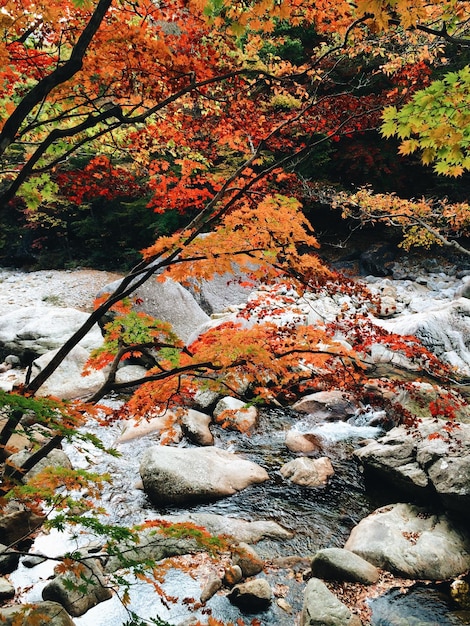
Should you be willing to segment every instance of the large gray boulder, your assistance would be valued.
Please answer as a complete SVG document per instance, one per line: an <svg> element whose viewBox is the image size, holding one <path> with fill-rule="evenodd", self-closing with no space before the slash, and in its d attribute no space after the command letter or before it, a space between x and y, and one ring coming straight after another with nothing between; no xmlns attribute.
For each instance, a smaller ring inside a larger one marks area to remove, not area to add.
<svg viewBox="0 0 470 626"><path fill-rule="evenodd" d="M23 360L29 360L61 347L88 318L89 314L70 308L66 308L46 306L36 306L34 307L20 308L0 317L0 352L5 352L19 357ZM102 337L99 327L95 326L78 344L89 351L102 344Z"/></svg>
<svg viewBox="0 0 470 626"><path fill-rule="evenodd" d="M193 285L187 287L203 310L209 315L218 313L231 306L237 306L242 304L246 301L250 294L260 283L255 284L251 282L247 274L241 271L238 265L233 264L234 273L215 274L211 280L194 281Z"/></svg>
<svg viewBox="0 0 470 626"><path fill-rule="evenodd" d="M237 455L215 447L195 448L176 448L164 446L155 446L147 449L141 459L140 472L145 490L151 500L157 505L168 504L183 504L200 501L206 501L231 495L246 488L251 484L263 482L269 479L267 472L260 466Z"/></svg>
<svg viewBox="0 0 470 626"><path fill-rule="evenodd" d="M131 296L139 303L134 305L135 310L144 312L155 318L171 324L174 331L179 338L185 342L193 335L194 331L209 320L209 317L198 304L191 293L178 283L170 279L160 283L153 277L134 291ZM98 293L98 297L104 294L110 294L117 289L121 281L117 280L107 285Z"/></svg>
<svg viewBox="0 0 470 626"><path fill-rule="evenodd" d="M470 568L470 535L444 515L431 514L427 509L409 504L400 503L379 508L360 522L352 531L344 547L360 556L377 567L387 570L396 575L412 579L443 580L458 576Z"/></svg>
<svg viewBox="0 0 470 626"><path fill-rule="evenodd" d="M20 555L19 553L12 549L8 548L8 546L0 543L0 575L6 574L10 573L15 570L18 564Z"/></svg>
<svg viewBox="0 0 470 626"><path fill-rule="evenodd" d="M46 468L65 468L72 469L72 463L64 451L60 449L53 449L43 458L32 467L22 478L22 482L26 483ZM32 453L28 450L23 450L14 454L9 457L9 462L15 466L20 467L31 457Z"/></svg>
<svg viewBox="0 0 470 626"><path fill-rule="evenodd" d="M302 610L300 618L300 626L361 626L361 620L350 611L326 586L322 581L317 578L311 578L308 582L304 594L304 598Z"/></svg>
<svg viewBox="0 0 470 626"><path fill-rule="evenodd" d="M352 397L338 390L331 390L329 391L322 391L309 394L303 397L294 404L292 408L300 412L312 415L316 418L327 421L345 421L355 414L359 407Z"/></svg>
<svg viewBox="0 0 470 626"><path fill-rule="evenodd" d="M355 451L355 455L364 466L368 473L389 483L407 495L415 496L438 497L444 506L468 517L470 513L470 424L457 424L452 428L442 420L438 421L427 419L413 429L403 426L395 427L384 436L361 449Z"/></svg>

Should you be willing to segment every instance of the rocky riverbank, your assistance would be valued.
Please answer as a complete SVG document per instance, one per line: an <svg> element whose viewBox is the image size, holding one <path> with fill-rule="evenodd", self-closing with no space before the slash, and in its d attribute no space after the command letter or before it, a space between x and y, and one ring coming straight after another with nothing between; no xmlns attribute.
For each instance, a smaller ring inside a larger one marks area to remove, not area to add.
<svg viewBox="0 0 470 626"><path fill-rule="evenodd" d="M237 619L230 606L257 616L261 624L329 624L341 626L370 623L370 610L366 600L390 587L411 585L415 579L463 581L470 566L470 541L467 516L470 497L470 453L469 412L463 401L457 401L454 414L461 426L448 428L449 416L433 414L428 407L439 405L439 389L421 381L389 399L424 423L416 432L399 425L391 429L387 416L333 391L304 399L294 407L297 419L284 417L270 434L272 453L253 461L245 460L263 435L259 413L250 417L251 438L241 447L242 438L235 433L227 440L217 434L217 408L213 400L188 410L165 455L161 454L162 421L152 421L135 429L131 423L120 423L118 444L124 452L129 441L140 437L145 449L132 462L133 472L139 471L146 495L136 496L144 516L158 517L168 504L184 510L188 504L213 499L223 502L231 492L238 502L265 483L277 483L281 494L293 489L299 502L334 497L329 492L344 470L327 439L332 423L346 432L347 445L340 454L362 464L371 478L389 485L381 494L383 504L349 525L350 534L343 539L338 526L336 537L316 541L312 550L302 547L280 558L262 542L290 545L287 538L297 532L273 520L274 508L266 499L266 508L249 514L257 519L244 519L242 510L231 516L184 512L166 519L173 521L189 520L207 527L212 532L230 534L233 548L223 566L199 574L199 592L205 608L221 619ZM401 259L386 277L367 276L363 279L381 299L372 312L377 324L403 334L412 332L453 368L460 381L470 376L470 280L467 268L428 260L419 266L410 259ZM37 368L63 340L65 328L71 333L90 306L94 294L116 276L92 271L23 273L0 271L0 299L7 311L0 322L0 345L4 355L13 354L20 358L35 356ZM185 302L179 308L172 306L181 336L192 336L199 325L206 327L234 316L249 294L233 291L223 281L199 294L182 293L178 285L168 287L162 299L161 286L148 287L143 299L154 306L153 315L163 318L161 302ZM109 625L109 609L89 608L107 598L93 596L78 610L60 579L41 587L43 598L65 606L77 625ZM70 397L92 392L102 381L86 381L87 389L75 387L81 361L100 336L98 331L50 385L48 392ZM341 307L352 306L350 300L305 295L294 304L307 323L333 318ZM193 553L195 545L157 541L148 546L148 555L155 557ZM379 370L411 367L404 357L372 350L374 365ZM130 491L127 461L123 458L111 470L125 491ZM0 373L0 385L7 389L21 378L21 369ZM97 556L98 578L112 576L116 566ZM376 438L363 448L354 428L373 427L367 434ZM10 584L10 595L24 585L13 572L4 584ZM307 514L305 538L318 521L313 510ZM173 625L188 624L177 611L167 618ZM36 601L40 598L35 591L20 595L23 600ZM250 554L248 561L239 560L240 546ZM225 399L234 410L244 409L231 398ZM121 375L138 376L143 372L131 369ZM285 573L273 580L273 567ZM160 475L167 477L160 485L153 477ZM461 612L451 618L469 620ZM231 520L247 523L235 528ZM242 410L238 419L246 420L246 413ZM136 607L144 608L141 595ZM371 380L371 391L379 382ZM263 438L262 448L270 444ZM273 451L276 444L283 453ZM220 313L221 300L226 310Z"/></svg>

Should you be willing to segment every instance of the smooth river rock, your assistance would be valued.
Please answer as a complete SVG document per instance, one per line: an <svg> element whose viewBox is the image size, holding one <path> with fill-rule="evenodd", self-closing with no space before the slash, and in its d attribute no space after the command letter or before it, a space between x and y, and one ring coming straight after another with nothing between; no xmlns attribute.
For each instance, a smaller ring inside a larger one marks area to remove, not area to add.
<svg viewBox="0 0 470 626"><path fill-rule="evenodd" d="M308 581L304 594L304 599L303 606L299 622L300 626L361 626L361 622L359 618L351 613L351 612L326 586L322 581L317 578L313 578Z"/></svg>
<svg viewBox="0 0 470 626"><path fill-rule="evenodd" d="M231 495L253 484L263 482L269 479L267 472L260 466L237 455L212 446L201 448L177 448L166 446L152 446L144 452L140 466L140 472L145 490L151 500L157 505L168 504L184 504L211 500Z"/></svg>
<svg viewBox="0 0 470 626"><path fill-rule="evenodd" d="M83 370L91 352L80 346L75 346L70 352L60 365L39 389L38 395L42 396L51 395L63 399L87 398L100 389L106 380L103 370L93 370L88 376L83 376ZM32 368L32 372L33 376L37 376L55 356L58 350L53 350L42 355L33 361Z"/></svg>
<svg viewBox="0 0 470 626"><path fill-rule="evenodd" d="M267 609L273 598L273 594L270 586L267 580L263 578L259 578L248 581L234 586L234 587L228 595L230 602L246 611L251 612L262 611Z"/></svg>
<svg viewBox="0 0 470 626"><path fill-rule="evenodd" d="M311 564L312 574L316 577L326 580L335 580L342 581L357 582L368 585L376 583L379 578L379 572L377 568L363 558L348 550L333 547L319 550L314 556Z"/></svg>
<svg viewBox="0 0 470 626"><path fill-rule="evenodd" d="M80 575L70 572L58 575L43 588L42 595L43 599L49 601L56 602L62 605L70 615L77 617L82 615L99 603L112 598L112 591L107 585L102 573L101 568L97 561L86 560L86 563L82 563L84 570Z"/></svg>
<svg viewBox="0 0 470 626"><path fill-rule="evenodd" d="M312 488L325 486L328 482L329 478L335 474L334 469L329 458L325 457L314 459L307 457L300 457L290 461L282 466L280 470L281 475L292 482L299 485Z"/></svg>
<svg viewBox="0 0 470 626"><path fill-rule="evenodd" d="M146 313L157 319L170 323L174 332L185 342L197 328L209 320L208 316L199 305L189 291L173 280L168 279L163 282L159 282L153 277L132 293L132 297L138 304L134 305L135 310ZM122 282L118 280L105 286L97 295L112 294Z"/></svg>
<svg viewBox="0 0 470 626"><path fill-rule="evenodd" d="M226 535L231 537L236 541L240 543L254 544L265 539L278 540L282 541L292 538L293 534L272 520L262 520L250 521L239 518L231 518L226 516L208 513L184 513L180 515L163 516L159 517L172 523L179 523L192 522L197 525L205 527L212 535Z"/></svg>

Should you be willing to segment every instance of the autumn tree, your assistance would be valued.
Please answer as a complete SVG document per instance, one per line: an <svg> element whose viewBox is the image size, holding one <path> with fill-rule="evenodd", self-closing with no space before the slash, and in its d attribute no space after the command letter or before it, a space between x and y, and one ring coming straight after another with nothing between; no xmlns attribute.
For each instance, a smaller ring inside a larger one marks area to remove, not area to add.
<svg viewBox="0 0 470 626"><path fill-rule="evenodd" d="M162 5L146 0L49 1L41 2L2 0L0 14L2 83L0 149L0 203L9 208L20 206L31 219L52 218L63 202L84 203L97 194L112 199L119 189L131 195L143 179L149 208L157 213L177 212L184 227L146 247L139 262L41 372L16 393L1 398L9 414L2 435L4 446L27 409L39 414L51 433L50 441L37 452L36 460L67 436L74 436L89 408L34 399L41 386L86 333L113 307L116 317L107 325L104 346L90 357L89 367L108 367L107 383L92 401L111 390L122 390L113 377L121 359L150 350L154 363L126 407L133 415L144 415L148 410L185 404L200 387L235 389L241 375L249 379L251 399L284 404L309 389L358 389L367 373L366 355L372 341L388 344L417 360L434 376L444 380L450 372L410 337L404 340L373 330L364 311L350 324L308 326L301 323L243 325L252 313L245 309L238 323L221 325L185 347L164 322L132 311L132 291L151 278L199 281L238 267L252 280L275 286L284 283L297 293L313 290L354 292L351 284L326 268L316 255L318 243L300 207L309 183L299 177L299 168L326 145L344 136L379 128L385 95L372 92L376 73L390 76L388 131L402 104L422 107L421 115L430 102L420 94L421 81L405 87L399 80L400 72L419 63L432 64L444 54L441 42L461 40L467 3L454 0L419 5L409 2L291 2L171 1ZM59 485L76 491L99 480L94 476L50 476L28 490L13 483L28 467L13 469L3 489L6 497L18 497L37 510L39 500L67 514L50 523L85 523L73 512L73 500L56 493ZM295 58L287 58L285 25L314 33ZM464 151L447 158L436 145L425 158L466 165ZM361 62L375 59L370 75L362 74ZM426 148L421 139L402 150ZM409 129L424 136L423 126ZM459 107L463 97L456 95L454 104Z"/></svg>
<svg viewBox="0 0 470 626"><path fill-rule="evenodd" d="M426 60L428 67L438 66L440 77L411 94L407 86L403 89L402 103L386 106L382 114L381 134L385 137L396 137L399 142L399 153L404 156L418 154L424 166L432 167L437 174L449 177L458 177L469 171L468 132L469 65L465 64L452 71L446 71L446 66L453 64L453 60L446 55L454 49L468 50L470 43L468 28L468 6L464 3L450 1L439 6L435 3L415 7L410 12L407 3L365 2L360 5L371 21L372 27L380 32L401 33L402 28L411 29L414 38L419 39L423 34L432 38L422 42L422 53L429 56ZM363 224L375 224L381 222L402 230L403 236L402 246L408 250L412 247L444 246L468 257L470 251L465 243L470 223L470 207L467 201L453 202L441 197L416 197L401 198L395 195L376 194L370 189L359 189L353 194L341 192L330 196L333 206L341 208L343 217L356 219ZM395 59L391 63L401 63Z"/></svg>

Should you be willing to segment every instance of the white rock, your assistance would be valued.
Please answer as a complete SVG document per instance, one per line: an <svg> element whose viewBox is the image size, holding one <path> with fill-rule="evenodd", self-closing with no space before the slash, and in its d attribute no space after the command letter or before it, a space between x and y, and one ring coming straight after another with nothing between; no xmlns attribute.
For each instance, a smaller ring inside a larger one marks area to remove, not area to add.
<svg viewBox="0 0 470 626"><path fill-rule="evenodd" d="M236 398L227 396L218 401L214 411L214 417L219 420L224 412L228 411L226 421L235 428L240 430L245 431L255 425L258 417L258 411L256 407L252 406L248 406L242 401Z"/></svg>
<svg viewBox="0 0 470 626"><path fill-rule="evenodd" d="M237 455L215 447L193 448L178 448L166 446L153 446L145 451L140 464L140 471L145 490L154 504L187 504L191 502L205 501L231 495L255 483L260 483L269 479L267 472L260 466Z"/></svg>
<svg viewBox="0 0 470 626"><path fill-rule="evenodd" d="M290 461L282 466L280 470L281 475L296 484L308 487L318 487L326 485L330 477L334 475L334 470L330 460L327 456L316 459L305 457L300 457Z"/></svg>
<svg viewBox="0 0 470 626"><path fill-rule="evenodd" d="M105 374L101 371L93 371L89 376L82 376L84 366L89 356L89 352L81 346L76 346L68 355L55 371L38 390L38 396L52 395L64 399L85 398L91 395L100 389L105 381ZM56 354L58 350L54 350L42 355L33 362L32 369L33 377L43 370L44 368Z"/></svg>
<svg viewBox="0 0 470 626"><path fill-rule="evenodd" d="M180 339L186 342L196 329L209 320L208 316L202 309L191 294L179 284L169 279L164 282L158 282L155 278L151 278L134 292L131 297L138 299L139 304L135 304L135 309L148 314L157 319L170 323L174 331ZM119 285L121 281L116 281L104 287L98 294L112 293Z"/></svg>
<svg viewBox="0 0 470 626"><path fill-rule="evenodd" d="M67 308L38 306L19 309L0 317L0 346L13 354L41 355L51 350L61 347L88 318L88 314L75 309ZM81 340L79 345L86 349L91 350L101 345L103 341L100 329L96 326Z"/></svg>

